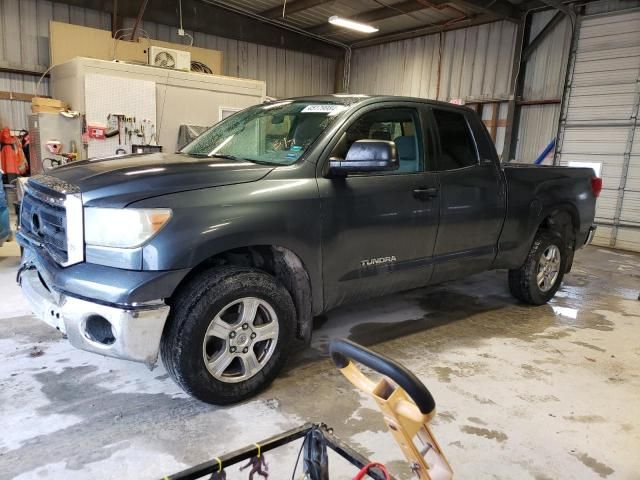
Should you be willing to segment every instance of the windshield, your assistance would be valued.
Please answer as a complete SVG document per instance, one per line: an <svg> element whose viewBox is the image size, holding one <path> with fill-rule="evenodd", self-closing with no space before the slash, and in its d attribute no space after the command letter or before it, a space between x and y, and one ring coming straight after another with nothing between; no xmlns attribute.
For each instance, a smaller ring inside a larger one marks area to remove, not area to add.
<svg viewBox="0 0 640 480"><path fill-rule="evenodd" d="M223 157L276 165L289 165L295 163L307 150L340 112L344 111L347 107L340 104L324 102L300 101L283 101L274 103L255 106L240 112L216 124L182 149L181 153L194 156Z"/></svg>

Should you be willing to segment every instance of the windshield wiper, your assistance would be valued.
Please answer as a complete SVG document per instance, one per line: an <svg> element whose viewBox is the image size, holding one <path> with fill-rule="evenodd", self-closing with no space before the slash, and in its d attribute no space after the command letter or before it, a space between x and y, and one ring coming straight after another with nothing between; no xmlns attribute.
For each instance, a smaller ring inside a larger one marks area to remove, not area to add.
<svg viewBox="0 0 640 480"><path fill-rule="evenodd" d="M224 154L213 154L195 153L191 153L179 152L179 153L188 155L193 157L202 158L217 158L230 160L237 161L245 161L260 165L271 166L277 166L280 164L271 162L263 161L247 158L243 158L232 155Z"/></svg>
<svg viewBox="0 0 640 480"><path fill-rule="evenodd" d="M271 162L264 161L248 158L241 157L237 157L232 155L222 154L214 154L208 156L211 158L218 158L230 160L242 161L249 162L260 165L274 166L278 165Z"/></svg>
<svg viewBox="0 0 640 480"><path fill-rule="evenodd" d="M220 154L210 154L190 152L189 153L183 152L179 152L179 153L198 158L218 158L230 160L244 160L232 155Z"/></svg>

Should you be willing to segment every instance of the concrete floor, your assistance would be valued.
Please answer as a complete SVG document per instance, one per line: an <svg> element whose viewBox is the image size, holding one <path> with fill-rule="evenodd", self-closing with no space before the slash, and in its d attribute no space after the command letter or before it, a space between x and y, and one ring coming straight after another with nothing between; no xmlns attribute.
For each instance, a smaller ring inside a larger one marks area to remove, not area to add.
<svg viewBox="0 0 640 480"><path fill-rule="evenodd" d="M329 338L348 337L400 361L419 376L435 395L439 410L433 427L459 479L535 479L640 478L640 300L640 256L591 246L577 254L575 267L550 305L531 307L517 304L508 294L504 272L492 272L431 288L412 291L333 311L315 332L312 347L293 356L285 373L264 393L247 403L219 409L188 398L172 383L161 366L150 373L144 366L76 351L54 331L30 316L13 279L18 260L15 244L6 244L0 251L0 419L0 478L87 479L157 478L309 421L322 421L334 427L337 434L371 458L388 464L399 478L412 478L385 429L372 401L353 389L323 355ZM298 444L269 455L271 479L289 478ZM333 462L333 478L351 478L354 472L341 463Z"/></svg>

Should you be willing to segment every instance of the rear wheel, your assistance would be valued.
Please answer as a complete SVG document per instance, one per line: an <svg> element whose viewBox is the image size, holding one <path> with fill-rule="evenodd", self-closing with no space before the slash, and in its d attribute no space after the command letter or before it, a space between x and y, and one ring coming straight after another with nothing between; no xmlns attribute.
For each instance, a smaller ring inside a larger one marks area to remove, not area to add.
<svg viewBox="0 0 640 480"><path fill-rule="evenodd" d="M274 277L257 269L231 266L207 271L191 280L181 291L172 303L171 317L163 335L161 350L162 360L172 378L189 394L205 402L221 405L240 401L262 390L273 380L285 362L293 336L295 324L295 309L290 294Z"/></svg>
<svg viewBox="0 0 640 480"><path fill-rule="evenodd" d="M526 260L520 268L509 271L509 285L512 296L524 302L536 305L540 305L546 303L553 297L559 288L566 270L567 258L562 237L559 233L548 230L541 230L536 236Z"/></svg>

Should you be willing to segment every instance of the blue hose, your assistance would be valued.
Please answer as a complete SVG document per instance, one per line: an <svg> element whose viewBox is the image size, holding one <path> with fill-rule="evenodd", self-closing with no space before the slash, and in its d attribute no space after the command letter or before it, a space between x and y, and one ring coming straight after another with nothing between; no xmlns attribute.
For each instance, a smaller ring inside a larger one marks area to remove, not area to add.
<svg viewBox="0 0 640 480"><path fill-rule="evenodd" d="M556 144L556 140L555 138L551 140L551 141L540 154L536 159L534 163L534 164L539 165L543 162L546 157L554 148Z"/></svg>

